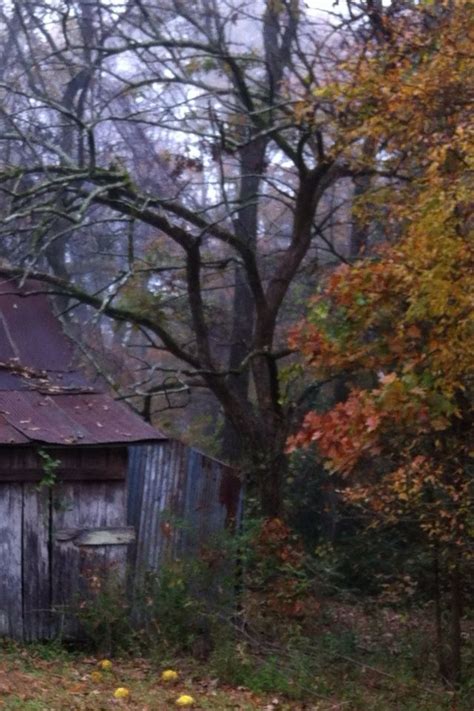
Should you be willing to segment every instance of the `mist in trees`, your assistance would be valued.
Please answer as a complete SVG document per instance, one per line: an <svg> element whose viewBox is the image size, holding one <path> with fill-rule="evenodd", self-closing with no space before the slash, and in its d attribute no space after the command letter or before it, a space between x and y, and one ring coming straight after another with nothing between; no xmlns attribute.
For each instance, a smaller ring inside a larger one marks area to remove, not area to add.
<svg viewBox="0 0 474 711"><path fill-rule="evenodd" d="M388 154L382 137L354 137L347 128L353 107L338 105L326 88L346 75L345 58L382 53L391 41L389 21L409 8L411 3L349 3L325 14L296 0L270 0L260 3L201 0L193 5L175 0L163 2L51 2L13 2L1 10L1 32L5 37L0 88L2 94L1 249L11 268L20 276L36 275L56 294L56 306L76 336L84 333L84 318L100 324L109 317L124 324L119 330L101 326L106 342L127 343L130 351L115 383L149 420L165 407L188 402L189 393L203 393L193 402L207 404L213 429L222 413L221 456L239 467L257 493L264 514L278 515L282 507L282 483L286 469L285 442L301 419L318 385L293 371L294 356L287 342L288 327L298 318L323 275L336 263L349 262L382 237L379 223L352 218L352 193L363 196L375 179L381 186L400 179L399 161ZM135 369L134 381L122 375ZM91 359L101 366L101 352Z"/></svg>
<svg viewBox="0 0 474 711"><path fill-rule="evenodd" d="M330 106L306 107L305 101L324 87L334 57L343 50L344 39L334 39L327 20L297 2L221 3L204 0L189 7L186 3L18 2L2 10L2 33L5 37L2 75L2 253L24 275L43 272L63 295L58 302L63 317L71 319L74 303L88 303L99 313L134 325L126 334L139 366L139 389L148 417L176 392L210 391L225 419L221 456L240 464L258 483L267 514L280 512L281 480L285 469L284 444L305 392L282 385L279 373L289 357L285 329L316 284L318 269L347 255L349 181L358 171L337 144L337 122Z"/></svg>

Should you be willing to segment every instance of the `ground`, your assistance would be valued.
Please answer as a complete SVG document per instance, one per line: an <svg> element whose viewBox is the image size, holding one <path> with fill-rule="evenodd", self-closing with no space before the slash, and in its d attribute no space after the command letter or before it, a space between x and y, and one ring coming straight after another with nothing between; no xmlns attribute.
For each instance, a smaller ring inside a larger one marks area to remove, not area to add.
<svg viewBox="0 0 474 711"><path fill-rule="evenodd" d="M4 711L103 711L124 709L136 711L156 711L173 708L178 697L182 694L192 695L196 702L195 709L224 709L229 708L247 710L262 708L262 700L254 697L248 690L216 689L213 679L201 681L186 673L181 673L178 683L171 685L161 682L159 669L145 660L121 661L113 660L111 671L97 673L99 659L68 654L54 648L37 646L21 648L9 644L4 647L0 660L0 708ZM114 691L120 687L128 688L130 695L129 699L119 700L114 698Z"/></svg>
<svg viewBox="0 0 474 711"><path fill-rule="evenodd" d="M324 694L313 693L306 702L292 701L280 694L256 694L243 687L232 687L220 684L216 678L206 675L206 671L183 662L172 665L180 673L177 683L170 686L161 681L162 668L158 663L140 659L112 661L112 670L98 673L99 658L69 653L56 646L31 645L21 647L5 641L0 649L0 711L155 711L176 708L176 700L182 694L190 694L195 700L194 710L219 709L277 711L432 711L442 710L459 711L470 708L452 694L439 688L426 688L365 664L355 665L350 673L345 666L327 669L326 690ZM114 699L114 691L119 687L127 687L131 696L124 700Z"/></svg>

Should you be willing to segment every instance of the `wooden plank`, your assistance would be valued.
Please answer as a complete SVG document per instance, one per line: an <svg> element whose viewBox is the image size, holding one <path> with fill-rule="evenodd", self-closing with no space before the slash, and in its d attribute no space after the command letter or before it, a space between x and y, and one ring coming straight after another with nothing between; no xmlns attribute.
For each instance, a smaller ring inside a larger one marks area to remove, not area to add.
<svg viewBox="0 0 474 711"><path fill-rule="evenodd" d="M70 470L66 472L58 470L56 474L58 481L83 481L87 480L96 481L122 481L126 478L123 470L117 471L111 469L106 472L91 468L82 470ZM44 477L44 471L31 469L27 470L13 470L0 468L0 482L24 482L37 483L41 482Z"/></svg>
<svg viewBox="0 0 474 711"><path fill-rule="evenodd" d="M54 611L54 620L55 634L67 638L77 636L79 628L72 609L79 604L79 589L80 555L79 550L70 542L66 544L58 544L54 539L54 532L58 529L72 528L77 529L81 525L77 501L80 485L75 483L62 483L52 489L52 530L53 538L51 546L51 575L52 607Z"/></svg>
<svg viewBox="0 0 474 711"><path fill-rule="evenodd" d="M127 451L124 447L108 448L80 447L47 447L46 450L51 457L59 462L56 472L57 479L79 481L89 479L93 479L97 481L106 480L124 480L126 473ZM6 447L0 453L0 481L20 481L39 482L44 476L43 462L38 453L39 447L35 446L28 447Z"/></svg>
<svg viewBox="0 0 474 711"><path fill-rule="evenodd" d="M124 576L127 551L127 542L114 545L77 545L73 536L68 540L58 540L57 534L68 530L87 531L94 529L126 529L126 495L124 482L98 482L64 483L57 487L54 494L56 505L53 509L53 562L52 575L53 601L55 605L63 609L62 622L62 632L65 637L77 636L80 631L78 623L74 616L74 608L93 595L91 583L93 577L106 576L110 574Z"/></svg>
<svg viewBox="0 0 474 711"><path fill-rule="evenodd" d="M23 534L22 538L23 558L23 610L24 640L29 641L48 639L51 635L51 602L49 546L50 508L50 490L46 488L38 489L36 485L24 483L23 488Z"/></svg>
<svg viewBox="0 0 474 711"><path fill-rule="evenodd" d="M82 546L127 545L135 541L135 529L132 527L104 527L106 528L83 529L65 529L56 531L54 537L56 542L62 542L73 541L76 546Z"/></svg>
<svg viewBox="0 0 474 711"><path fill-rule="evenodd" d="M129 536L133 536L132 541L125 541L120 545L106 545L104 549L108 573L118 581L125 581L127 568L129 543L135 541L135 529L132 527L126 527L127 519L127 491L125 483L121 482L105 482L106 496L106 514L107 527L110 529L122 529L127 528L129 532Z"/></svg>
<svg viewBox="0 0 474 711"><path fill-rule="evenodd" d="M135 540L135 533L134 529L116 528L111 528L109 529L104 528L100 529L90 530L82 532L74 541L75 546L106 546L127 545Z"/></svg>
<svg viewBox="0 0 474 711"><path fill-rule="evenodd" d="M1 484L0 489L0 625L0 635L19 639L23 639L22 590L22 513L23 493L21 484Z"/></svg>
<svg viewBox="0 0 474 711"><path fill-rule="evenodd" d="M57 505L53 511L53 574L52 578L53 600L57 608L62 611L61 620L61 634L66 637L74 637L81 633L76 614L80 605L90 597L92 577L103 574L105 566L105 556L102 548L81 548L74 545L74 541L60 542L55 539L55 531L69 529L79 530L104 527L107 523L105 512L105 484L101 482L77 482L73 483L64 483L55 489Z"/></svg>

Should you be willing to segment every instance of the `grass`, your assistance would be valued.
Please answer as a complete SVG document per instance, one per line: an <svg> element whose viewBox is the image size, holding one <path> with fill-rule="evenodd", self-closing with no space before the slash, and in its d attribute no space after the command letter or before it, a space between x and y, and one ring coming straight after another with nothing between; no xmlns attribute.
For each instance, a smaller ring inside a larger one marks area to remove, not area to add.
<svg viewBox="0 0 474 711"><path fill-rule="evenodd" d="M157 711L174 708L177 697L183 693L190 694L196 700L195 709L210 710L217 709L286 711L304 709L315 711L451 711L472 711L472 702L435 686L423 686L408 667L407 660L399 659L389 665L383 659L368 655L357 660L340 656L320 667L316 676L314 659L292 658L292 665L285 665L285 660L272 656L247 666L247 685L232 686L215 677L212 662L206 667L197 667L196 663L182 660L172 665L181 674L178 683L169 687L161 681L160 675L164 665L144 659L114 659L112 672L102 673L101 680L94 680L98 659L68 652L57 645L38 645L20 646L5 642L0 649L0 711L103 711L125 709L137 711ZM296 699L292 685L296 679L307 685L304 701ZM130 699L114 700L113 692L119 685L130 689ZM380 667L369 665L369 659L381 663Z"/></svg>
<svg viewBox="0 0 474 711"><path fill-rule="evenodd" d="M285 711L472 711L474 694L474 655L473 651L474 625L466 622L464 665L466 686L455 694L443 688L438 677L429 615L413 612L409 615L387 608L343 604L330 600L314 619L314 627L305 637L281 622L279 635L278 620L263 617L254 637L249 628L237 638L223 635L205 663L186 658L172 659L155 650L147 650L147 659L132 655L114 658L112 670L97 676L99 658L62 647L57 643L21 645L6 641L0 642L0 711L121 711L158 711L175 708L175 700L183 693L191 695L196 701L194 709L213 711L217 709ZM178 683L170 686L161 681L161 671L171 667L180 673ZM116 700L112 694L120 686L130 690L130 699Z"/></svg>
<svg viewBox="0 0 474 711"><path fill-rule="evenodd" d="M181 672L178 683L171 686L164 684L160 678L161 668L144 659L126 660L114 660L112 672L102 673L101 680L94 680L92 673L97 670L97 659L68 653L56 646L45 645L19 646L10 643L4 644L0 652L0 710L5 711L101 711L123 709L146 711L157 711L174 707L176 700L181 693L191 694L196 700L196 709L219 709L232 708L247 711L262 707L262 700L247 690L216 688L216 681L197 678L191 667ZM130 698L126 700L116 700L113 695L114 689L124 686L130 690Z"/></svg>

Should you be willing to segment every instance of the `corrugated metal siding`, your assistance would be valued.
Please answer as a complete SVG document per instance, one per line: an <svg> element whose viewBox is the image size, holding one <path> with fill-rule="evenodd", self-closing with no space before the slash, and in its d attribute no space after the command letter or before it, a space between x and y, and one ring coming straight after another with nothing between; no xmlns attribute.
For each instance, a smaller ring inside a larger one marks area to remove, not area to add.
<svg viewBox="0 0 474 711"><path fill-rule="evenodd" d="M201 546L240 516L241 492L240 482L230 467L176 441L164 441L153 445L129 446L128 497L128 525L134 526L137 532L137 541L133 563L138 574L147 570L157 570L163 562L174 558L197 554Z"/></svg>

